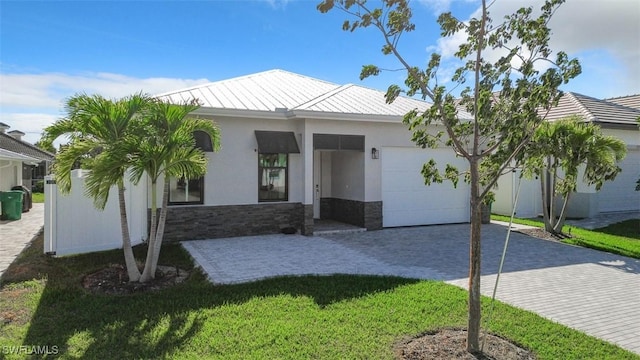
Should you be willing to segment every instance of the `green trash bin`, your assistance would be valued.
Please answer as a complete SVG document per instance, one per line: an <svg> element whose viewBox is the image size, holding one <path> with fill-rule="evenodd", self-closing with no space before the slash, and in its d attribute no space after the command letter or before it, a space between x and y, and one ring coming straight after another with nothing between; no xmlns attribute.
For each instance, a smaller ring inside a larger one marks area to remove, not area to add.
<svg viewBox="0 0 640 360"><path fill-rule="evenodd" d="M1 220L20 220L21 218L23 203L22 205L23 197L23 192L19 190L12 191L0 192L0 202L2 203L2 207Z"/></svg>

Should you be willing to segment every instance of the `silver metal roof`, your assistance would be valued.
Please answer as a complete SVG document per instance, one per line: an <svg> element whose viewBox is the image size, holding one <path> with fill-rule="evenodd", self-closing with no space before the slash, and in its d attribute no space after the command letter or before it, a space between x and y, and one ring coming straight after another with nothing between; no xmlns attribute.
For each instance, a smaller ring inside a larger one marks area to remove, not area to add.
<svg viewBox="0 0 640 360"><path fill-rule="evenodd" d="M211 109L277 112L281 113L298 111L339 114L387 116L400 117L415 108L425 111L429 106L428 102L406 97L399 97L391 104L385 103L384 92L352 84L341 85L277 69L188 88L158 95L157 98L174 103L181 103L195 98L199 100L202 107Z"/></svg>
<svg viewBox="0 0 640 360"><path fill-rule="evenodd" d="M635 109L608 101L602 100L572 92L565 92L560 101L558 106L552 109L547 116L547 120L551 121L558 120L573 115L581 116L585 121L603 124L620 125L636 125L637 120L640 115L640 110Z"/></svg>

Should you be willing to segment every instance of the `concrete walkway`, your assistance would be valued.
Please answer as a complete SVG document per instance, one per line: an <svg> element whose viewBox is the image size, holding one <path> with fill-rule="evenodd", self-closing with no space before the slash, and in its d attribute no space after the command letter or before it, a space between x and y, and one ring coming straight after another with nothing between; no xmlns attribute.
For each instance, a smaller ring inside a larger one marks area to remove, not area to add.
<svg viewBox="0 0 640 360"><path fill-rule="evenodd" d="M440 280L467 288L469 224L433 226L389 229L377 231L307 237L296 235L277 235L208 240L190 241L182 243L215 284L227 284L251 281L281 275L330 274L340 273L357 274L394 275L413 278ZM499 300L536 313L550 319L613 343L640 354L640 260L533 238L519 233L512 233L506 260L497 295ZM506 227L495 224L483 226L483 261L482 293L491 296L506 233Z"/></svg>
<svg viewBox="0 0 640 360"><path fill-rule="evenodd" d="M9 266L28 244L42 231L44 222L44 204L40 203L34 203L32 209L28 212L22 214L20 220L10 221L4 220L0 221L0 279Z"/></svg>

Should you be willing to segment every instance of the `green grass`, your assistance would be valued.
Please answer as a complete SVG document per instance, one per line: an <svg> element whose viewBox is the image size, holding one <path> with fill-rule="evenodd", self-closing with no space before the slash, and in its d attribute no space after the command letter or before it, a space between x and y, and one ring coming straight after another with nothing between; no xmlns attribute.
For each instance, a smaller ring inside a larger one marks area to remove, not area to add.
<svg viewBox="0 0 640 360"><path fill-rule="evenodd" d="M561 240L566 243L585 247L640 259L640 219L628 220L602 228L593 230L589 230L567 225L563 226L563 233L572 235L571 238ZM539 227L544 228L543 220L533 219L514 219L514 223ZM490 217L494 220L509 222L509 217L495 214Z"/></svg>
<svg viewBox="0 0 640 360"><path fill-rule="evenodd" d="M33 203L44 203L45 199L44 197L44 193L34 193L36 192L32 193L32 199Z"/></svg>
<svg viewBox="0 0 640 360"><path fill-rule="evenodd" d="M341 275L322 277L314 276L277 278L242 285L212 286L199 271L193 269L187 254L177 244L163 247L161 263L177 265L194 272L187 282L161 292L123 296L92 295L79 286L82 275L121 260L120 250L56 259L41 255L41 243L36 242L8 269L0 295L0 315L10 321L0 321L0 346L57 346L60 359L78 358L259 359L392 359L394 344L409 337L442 327L465 327L467 291L441 282L386 277ZM544 319L531 313L498 302L490 323L483 327L533 351L539 359L640 359L638 356L605 342ZM29 354L5 354L6 359L30 358ZM490 302L484 298L485 315Z"/></svg>

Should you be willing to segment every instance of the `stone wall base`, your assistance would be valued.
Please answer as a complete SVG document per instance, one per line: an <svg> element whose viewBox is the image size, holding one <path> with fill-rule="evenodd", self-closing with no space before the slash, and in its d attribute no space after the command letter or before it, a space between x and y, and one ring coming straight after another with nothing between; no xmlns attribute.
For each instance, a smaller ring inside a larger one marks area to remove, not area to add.
<svg viewBox="0 0 640 360"><path fill-rule="evenodd" d="M261 204L217 206L175 206L169 207L167 217L164 236L164 241L177 241L259 235L281 233L283 228L292 227L302 234L309 235L313 233L313 206L299 203L263 203Z"/></svg>
<svg viewBox="0 0 640 360"><path fill-rule="evenodd" d="M346 223L365 228L368 230L377 230L382 228L382 201L370 202L364 202L360 201L335 198L322 198L320 205L320 214L322 219L329 219Z"/></svg>

